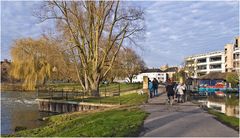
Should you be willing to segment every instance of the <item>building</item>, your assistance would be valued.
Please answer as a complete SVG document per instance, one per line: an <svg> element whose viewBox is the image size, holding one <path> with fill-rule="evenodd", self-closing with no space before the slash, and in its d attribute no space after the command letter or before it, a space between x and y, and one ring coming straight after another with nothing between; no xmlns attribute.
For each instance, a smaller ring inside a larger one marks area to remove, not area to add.
<svg viewBox="0 0 240 138"><path fill-rule="evenodd" d="M167 79L167 73L163 71L160 69L147 69L143 71L139 74L134 76L133 78L133 82L143 82L143 76L147 76L150 80L153 80L155 78L160 82L165 82Z"/></svg>
<svg viewBox="0 0 240 138"><path fill-rule="evenodd" d="M240 47L239 49L240 41L240 37L237 37L233 40L235 41L231 44L226 44L224 48L225 56L225 66L226 70L224 71L229 72L239 72L240 70L240 64L239 66L240 58Z"/></svg>
<svg viewBox="0 0 240 138"><path fill-rule="evenodd" d="M224 52L222 51L217 51L215 52L211 52L203 54L196 55L189 57L188 57L185 59L186 63L186 67L189 72L193 72L191 74L191 77L197 78L198 77L207 74L211 72L225 72L225 65Z"/></svg>
<svg viewBox="0 0 240 138"><path fill-rule="evenodd" d="M239 56L239 39L240 37L237 37L233 40L235 41L231 44L226 44L224 48L224 51L219 51L211 52L203 54L196 55L190 56L185 58L185 65L187 72L191 77L196 78L202 76L211 72L230 72L235 71L239 72L239 61L240 63Z"/></svg>
<svg viewBox="0 0 240 138"><path fill-rule="evenodd" d="M180 68L176 67L169 67L163 71L166 73L167 73L167 78L173 79L171 78L173 78L173 74L174 74L179 71L177 70Z"/></svg>

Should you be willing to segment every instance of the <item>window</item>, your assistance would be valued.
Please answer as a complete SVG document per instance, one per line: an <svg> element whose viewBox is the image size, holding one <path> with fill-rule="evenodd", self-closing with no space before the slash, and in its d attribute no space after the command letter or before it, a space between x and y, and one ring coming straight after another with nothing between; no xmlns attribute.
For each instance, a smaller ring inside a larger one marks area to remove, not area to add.
<svg viewBox="0 0 240 138"><path fill-rule="evenodd" d="M210 64L210 69L220 69L221 68L221 64L212 64L211 66Z"/></svg>
<svg viewBox="0 0 240 138"><path fill-rule="evenodd" d="M206 62L206 58L202 58L204 59L199 59L198 58L197 63L205 63Z"/></svg>
<svg viewBox="0 0 240 138"><path fill-rule="evenodd" d="M203 66L197 66L197 69L202 70L207 69L207 66L205 65L201 65Z"/></svg>
<svg viewBox="0 0 240 138"><path fill-rule="evenodd" d="M221 61L222 57L221 59L221 56L215 56L217 57L212 57L210 58L210 62Z"/></svg>
<svg viewBox="0 0 240 138"><path fill-rule="evenodd" d="M235 53L234 55L234 59L240 59L239 53Z"/></svg>
<svg viewBox="0 0 240 138"><path fill-rule="evenodd" d="M197 75L198 77L202 76L206 74L206 72L200 72L202 73L197 73Z"/></svg>

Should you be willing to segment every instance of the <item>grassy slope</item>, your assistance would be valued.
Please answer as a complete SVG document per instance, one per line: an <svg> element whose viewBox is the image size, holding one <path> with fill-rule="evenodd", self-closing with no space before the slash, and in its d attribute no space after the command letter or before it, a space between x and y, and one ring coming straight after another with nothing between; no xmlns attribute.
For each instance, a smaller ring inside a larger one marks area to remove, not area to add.
<svg viewBox="0 0 240 138"><path fill-rule="evenodd" d="M80 136L100 136L98 137L105 136L137 136L140 128L143 122L143 121L147 114L139 109L137 108L130 108L128 109L117 109L101 112L87 114L83 114L78 116L71 117L71 115L67 116L53 116L47 126L34 129L17 132L14 136L68 136L68 137L75 136L73 137Z"/></svg>
<svg viewBox="0 0 240 138"><path fill-rule="evenodd" d="M228 116L222 113L215 111L212 109L208 109L208 111L209 113L214 115L215 117L216 115L216 119L225 124L237 130L239 130L239 118Z"/></svg>
<svg viewBox="0 0 240 138"><path fill-rule="evenodd" d="M105 136L137 136L144 119L148 114L133 106L122 107L118 109L114 109L101 112L96 112L82 113L78 112L66 114L59 115L50 117L47 125L36 129L20 131L11 136L70 136L100 136L98 137ZM147 98L147 95L139 95L135 94L130 94L122 96L122 102L126 105L137 105L146 102ZM115 101L117 97L111 97L114 99L107 99Z"/></svg>

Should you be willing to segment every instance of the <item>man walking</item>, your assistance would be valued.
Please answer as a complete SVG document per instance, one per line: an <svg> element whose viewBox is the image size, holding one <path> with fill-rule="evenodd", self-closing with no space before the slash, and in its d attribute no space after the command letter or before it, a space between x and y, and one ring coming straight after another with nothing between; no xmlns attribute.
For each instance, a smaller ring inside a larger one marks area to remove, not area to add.
<svg viewBox="0 0 240 138"><path fill-rule="evenodd" d="M174 87L170 80L168 80L166 88L168 99L170 105L174 104L173 103L174 93L173 87L174 89Z"/></svg>
<svg viewBox="0 0 240 138"><path fill-rule="evenodd" d="M158 96L158 82L156 78L154 78L153 81L153 86L154 92L154 96Z"/></svg>

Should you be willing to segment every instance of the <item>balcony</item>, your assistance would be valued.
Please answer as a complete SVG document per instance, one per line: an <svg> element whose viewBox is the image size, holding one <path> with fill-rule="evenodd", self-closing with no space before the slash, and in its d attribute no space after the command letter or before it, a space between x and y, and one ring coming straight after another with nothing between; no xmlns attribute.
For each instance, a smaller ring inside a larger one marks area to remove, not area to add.
<svg viewBox="0 0 240 138"><path fill-rule="evenodd" d="M233 59L236 61L240 60L240 54L239 53L235 53L233 56Z"/></svg>
<svg viewBox="0 0 240 138"><path fill-rule="evenodd" d="M203 66L197 66L197 69L200 70L206 70L207 68L207 66L205 65Z"/></svg>
<svg viewBox="0 0 240 138"><path fill-rule="evenodd" d="M202 58L204 59L197 59L197 63L206 63L206 58Z"/></svg>
<svg viewBox="0 0 240 138"><path fill-rule="evenodd" d="M213 64L208 67L211 69L221 69L221 64Z"/></svg>
<svg viewBox="0 0 240 138"><path fill-rule="evenodd" d="M198 77L202 76L206 74L206 72L198 72L197 75Z"/></svg>
<svg viewBox="0 0 240 138"><path fill-rule="evenodd" d="M218 57L212 57L210 58L210 62L214 62L221 61L222 60L221 56L216 56Z"/></svg>

